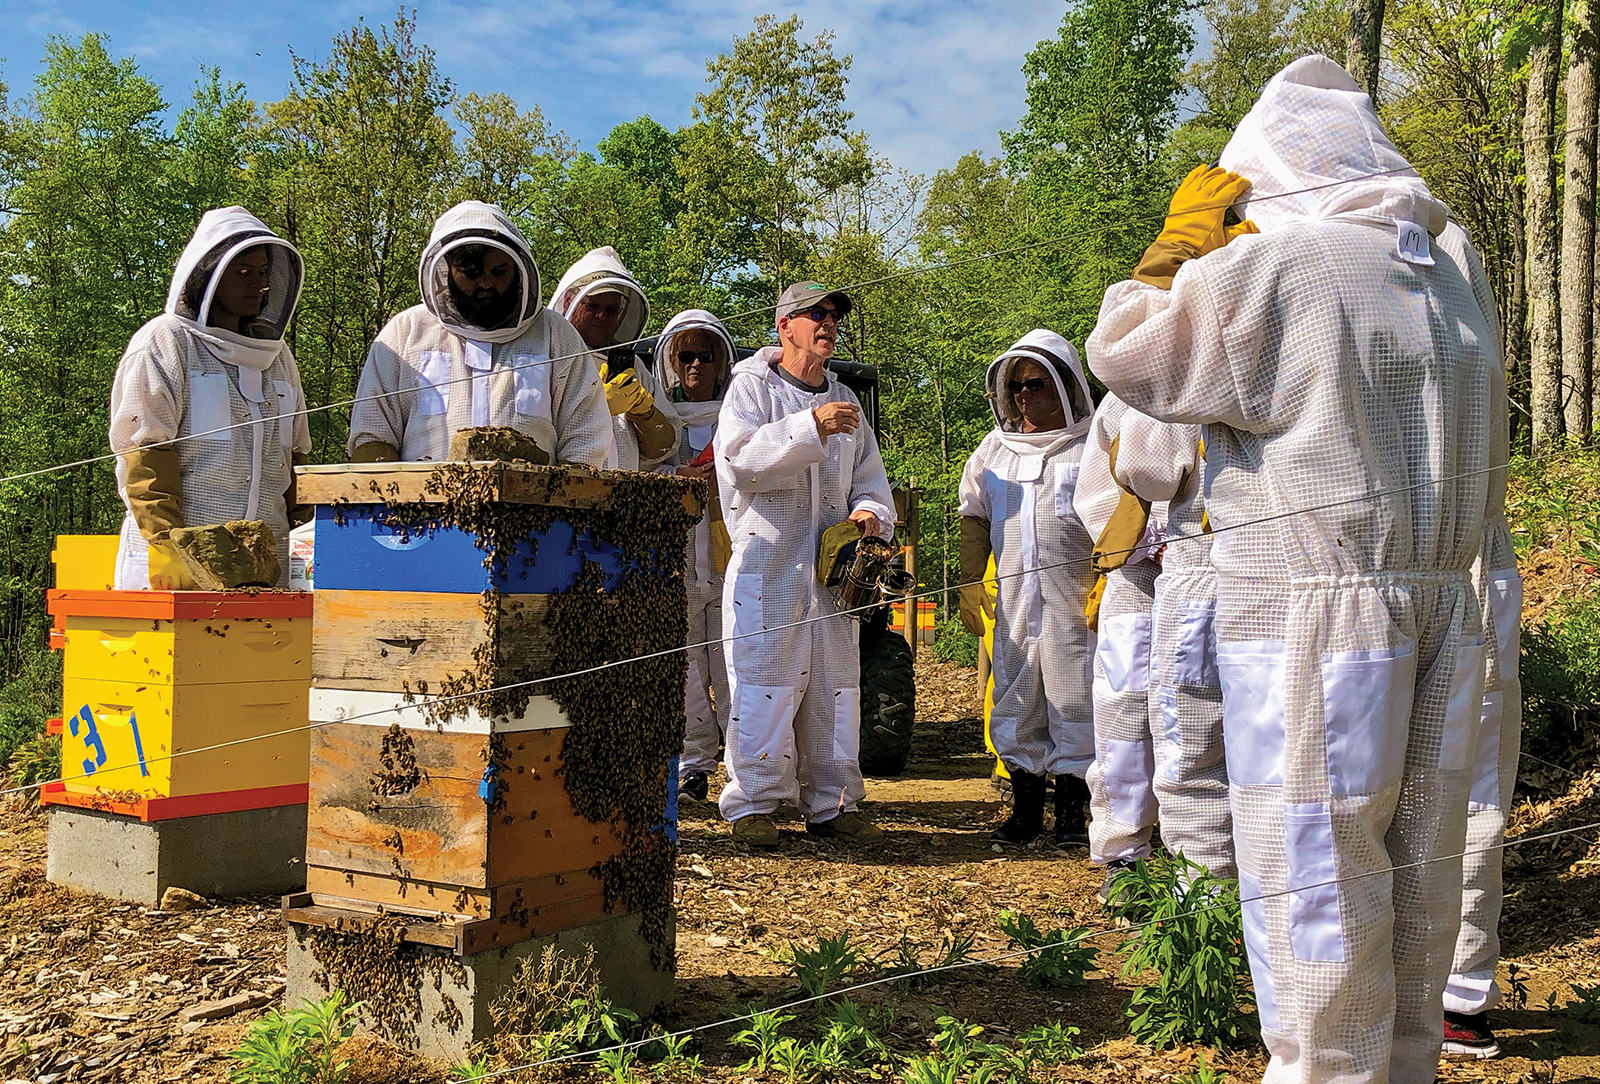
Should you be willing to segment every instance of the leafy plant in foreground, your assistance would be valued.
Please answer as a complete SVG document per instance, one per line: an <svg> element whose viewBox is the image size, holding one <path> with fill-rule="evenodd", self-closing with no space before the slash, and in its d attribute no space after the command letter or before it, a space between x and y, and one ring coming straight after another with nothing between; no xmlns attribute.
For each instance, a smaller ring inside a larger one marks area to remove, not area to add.
<svg viewBox="0 0 1600 1084"><path fill-rule="evenodd" d="M864 961L860 948L848 944L848 933L842 933L836 938L820 938L815 950L791 943L788 950L788 966L805 994L810 997L822 996L844 979L855 973Z"/></svg>
<svg viewBox="0 0 1600 1084"><path fill-rule="evenodd" d="M241 1064L228 1075L233 1084L343 1084L351 1063L337 1058L340 1047L353 1035L359 1004L347 1004L344 992L336 991L320 1001L305 1001L300 1007L284 1012L274 1009L251 1025L241 1045L228 1055Z"/></svg>
<svg viewBox="0 0 1600 1084"><path fill-rule="evenodd" d="M998 924L1012 944L1022 949L1038 949L1023 959L1022 977L1030 987L1064 987L1085 985L1085 972L1095 969L1098 949L1083 942L1090 931L1085 927L1041 933L1034 922L1025 914L1007 910L1000 913Z"/></svg>
<svg viewBox="0 0 1600 1084"><path fill-rule="evenodd" d="M1258 1037L1253 998L1243 940L1242 917L1236 881L1214 878L1203 868L1179 856L1159 855L1137 864L1118 879L1117 910L1141 915L1141 924L1119 950L1127 957L1121 974L1129 978L1154 969L1158 981L1136 988L1127 1008L1131 1034L1142 1043L1159 1048L1183 1044L1237 1047Z"/></svg>

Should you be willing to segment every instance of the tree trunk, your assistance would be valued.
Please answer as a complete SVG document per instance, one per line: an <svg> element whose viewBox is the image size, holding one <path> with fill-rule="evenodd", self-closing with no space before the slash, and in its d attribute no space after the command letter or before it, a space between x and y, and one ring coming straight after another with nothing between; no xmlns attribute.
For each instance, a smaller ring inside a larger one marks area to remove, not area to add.
<svg viewBox="0 0 1600 1084"><path fill-rule="evenodd" d="M1574 29L1567 80L1566 170L1560 279L1562 362L1566 400L1565 419L1566 431L1588 440L1593 424L1593 335L1595 267L1595 195L1597 92L1596 74L1600 59L1593 19L1595 0L1572 0L1572 21Z"/></svg>
<svg viewBox="0 0 1600 1084"><path fill-rule="evenodd" d="M1527 186L1528 310L1533 450L1536 455L1553 449L1562 435L1563 402L1558 273L1560 242L1557 218L1553 122L1561 62L1561 0L1556 0L1531 52L1524 130Z"/></svg>
<svg viewBox="0 0 1600 1084"><path fill-rule="evenodd" d="M1385 0L1352 0L1346 42L1346 66L1352 76L1367 92L1376 106L1378 98L1382 27L1385 11Z"/></svg>

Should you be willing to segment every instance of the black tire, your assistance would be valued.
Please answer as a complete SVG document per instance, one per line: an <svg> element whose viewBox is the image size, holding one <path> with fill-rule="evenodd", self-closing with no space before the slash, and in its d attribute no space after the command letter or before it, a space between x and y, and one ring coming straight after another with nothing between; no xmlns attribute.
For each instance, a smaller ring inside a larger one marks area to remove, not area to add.
<svg viewBox="0 0 1600 1084"><path fill-rule="evenodd" d="M911 647L902 636L883 627L883 622L866 622L862 626L860 644L860 728L859 761L863 774L882 777L896 776L903 772L910 755L915 712L915 688L914 660Z"/></svg>

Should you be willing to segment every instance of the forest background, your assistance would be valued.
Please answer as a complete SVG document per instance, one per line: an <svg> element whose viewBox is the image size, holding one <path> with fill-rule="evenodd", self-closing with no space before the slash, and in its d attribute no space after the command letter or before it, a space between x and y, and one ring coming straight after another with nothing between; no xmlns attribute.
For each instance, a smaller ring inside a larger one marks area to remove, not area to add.
<svg viewBox="0 0 1600 1084"><path fill-rule="evenodd" d="M1212 161L1270 76L1295 56L1320 51L1343 61L1374 93L1392 136L1480 246L1499 302L1518 450L1540 454L1588 438L1596 416L1592 362L1594 322L1596 55L1592 0L1389 0L1188 0L1067 0L1058 34L1018 57L1028 89L997 158L970 153L930 176L913 175L877 154L849 108L849 68L829 31L766 15L712 61L690 124L671 131L647 116L622 123L584 153L534 103L457 91L403 8L389 25L356 24L315 60L298 57L284 98L258 104L222 71L204 68L173 125L167 95L99 35L48 41L44 69L31 88L0 88L0 475L0 765L29 743L58 699L59 662L46 651L45 597L56 535L115 532L123 513L108 461L17 479L15 475L105 454L111 377L130 335L163 306L173 263L205 209L239 202L300 248L308 273L290 337L313 406L351 399L368 346L387 319L417 301L416 264L435 215L465 197L501 203L531 240L548 288L568 265L594 245L613 244L651 296L653 332L678 310L700 306L722 315L745 346L771 341L771 306L782 285L802 277L857 287L839 354L877 365L882 376L880 439L891 477L922 487L921 579L931 589L956 582L956 489L964 459L992 424L983 379L988 360L1031 327L1052 327L1082 347L1106 285L1123 279L1157 232L1176 182L1198 161ZM315 462L343 460L349 409L339 406L311 415ZM1598 631L1558 671L1600 656Z"/></svg>

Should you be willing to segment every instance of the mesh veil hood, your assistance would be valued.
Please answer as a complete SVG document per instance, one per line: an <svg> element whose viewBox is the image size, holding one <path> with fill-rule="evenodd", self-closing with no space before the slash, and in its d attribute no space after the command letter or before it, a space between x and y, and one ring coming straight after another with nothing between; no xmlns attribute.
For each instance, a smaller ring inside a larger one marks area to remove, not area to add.
<svg viewBox="0 0 1600 1084"><path fill-rule="evenodd" d="M303 261L297 249L242 207L234 206L206 211L178 260L164 310L188 323L225 362L263 371L277 353L299 299L303 277ZM220 269L225 269L238 255L257 247L266 247L270 258L268 295L261 312L243 333L208 326Z"/></svg>
<svg viewBox="0 0 1600 1084"><path fill-rule="evenodd" d="M987 371L987 386L992 412L1003 440L1014 437L1027 441L1047 438L1065 440L1086 434L1093 415L1093 402L1077 351L1067 339L1047 329L1035 329L1025 335L993 361ZM1043 365L1055 381L1057 393L1066 409L1067 425L1062 430L1025 434L1021 432L1021 420L1005 387L1014 366L1019 360L1032 360Z"/></svg>
<svg viewBox="0 0 1600 1084"><path fill-rule="evenodd" d="M628 270L613 247L603 246L592 250L576 262L561 278L550 301L550 307L568 319L580 301L592 293L616 292L624 298L623 311L611 344L632 342L640 338L649 316L649 304L642 288Z"/></svg>
<svg viewBox="0 0 1600 1084"><path fill-rule="evenodd" d="M707 310L691 309L679 313L670 320L657 339L653 353L653 364L657 381L668 395L681 383L671 360L680 333L692 330L703 330L711 334L721 361L719 372L719 390L725 392L737 355L730 335L720 320ZM691 419L693 415L710 414L706 421L714 420L722 399L718 397L702 403L686 401L673 403L678 413L687 423L702 424Z"/></svg>
<svg viewBox="0 0 1600 1084"><path fill-rule="evenodd" d="M1367 94L1339 64L1322 55L1310 55L1292 62L1269 81L1261 96L1241 122L1220 157L1218 164L1249 179L1253 186L1238 210L1264 231L1283 224L1342 216L1419 223L1436 236L1444 227L1448 212L1387 136Z"/></svg>
<svg viewBox="0 0 1600 1084"><path fill-rule="evenodd" d="M437 219L419 265L419 286L424 305L450 332L470 340L497 343L511 342L521 336L542 311L540 273L525 239L500 206L469 199L449 209ZM513 306L497 326L485 328L474 323L458 310L449 292L449 272L446 254L466 245L486 245L510 255L518 268L518 277L511 289L519 293Z"/></svg>

